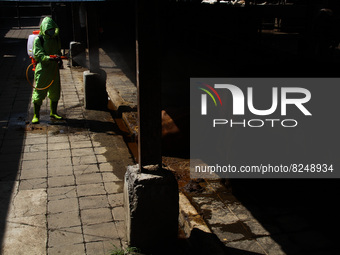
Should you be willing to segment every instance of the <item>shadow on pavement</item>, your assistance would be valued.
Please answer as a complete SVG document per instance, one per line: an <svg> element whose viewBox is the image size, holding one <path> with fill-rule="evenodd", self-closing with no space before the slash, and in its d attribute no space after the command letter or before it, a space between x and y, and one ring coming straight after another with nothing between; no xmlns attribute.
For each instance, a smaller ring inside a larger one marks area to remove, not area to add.
<svg viewBox="0 0 340 255"><path fill-rule="evenodd" d="M26 69L29 64L29 60L26 51L27 37L35 29L31 28L24 28L22 29L0 29L0 242L2 246L4 236L7 218L13 191L18 183L17 181L20 174L20 162L22 157L25 134L25 127L27 119L27 113L32 91L31 87L27 83L25 76Z"/></svg>
<svg viewBox="0 0 340 255"><path fill-rule="evenodd" d="M230 180L233 188L233 193L237 198L242 203L270 234L270 236L281 248L287 254L323 254L330 252L329 254L336 254L338 251L337 242L340 224L337 220L337 205L336 201L339 195L338 189L340 180L334 179L291 179L281 180L277 179ZM256 238L263 238L260 235Z"/></svg>

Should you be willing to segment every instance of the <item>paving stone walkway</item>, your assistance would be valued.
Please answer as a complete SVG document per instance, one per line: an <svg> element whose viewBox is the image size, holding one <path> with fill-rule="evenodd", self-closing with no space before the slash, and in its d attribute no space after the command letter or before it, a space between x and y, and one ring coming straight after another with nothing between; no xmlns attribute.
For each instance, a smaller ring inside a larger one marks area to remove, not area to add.
<svg viewBox="0 0 340 255"><path fill-rule="evenodd" d="M114 246L123 247L125 243L123 200L123 178L126 166L134 163L121 134L109 112L84 110L83 97L82 69L71 69L65 66L61 71L62 97L59 103L59 112L66 120L53 122L49 117L49 99L45 100L41 110L41 120L39 125L29 125L33 111L30 101L32 91L25 78L25 70L29 63L26 53L26 39L35 28L26 28L19 30L14 29L3 32L1 54L0 121L0 217L0 226L1 254L108 254Z"/></svg>

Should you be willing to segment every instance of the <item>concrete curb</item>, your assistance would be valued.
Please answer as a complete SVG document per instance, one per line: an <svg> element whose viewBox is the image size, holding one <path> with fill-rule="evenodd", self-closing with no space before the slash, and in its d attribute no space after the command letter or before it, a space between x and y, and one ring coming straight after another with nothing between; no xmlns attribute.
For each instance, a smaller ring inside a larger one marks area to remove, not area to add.
<svg viewBox="0 0 340 255"><path fill-rule="evenodd" d="M109 108L110 110L114 110L116 113L116 117L122 117L122 114L128 112L137 112L137 106L131 106L131 104L127 103L119 94L119 93L113 86L109 86L109 84L107 84L107 91L109 98L110 103L109 104Z"/></svg>
<svg viewBox="0 0 340 255"><path fill-rule="evenodd" d="M211 230L203 218L194 207L185 195L181 191L179 194L179 223L190 243L197 250L198 254L206 254L221 255L225 254L223 247L223 245L217 237Z"/></svg>
<svg viewBox="0 0 340 255"><path fill-rule="evenodd" d="M179 194L180 213L179 218L179 223L182 228L183 229L186 236L189 237L193 229L196 228L201 230L207 233L212 233L211 231L202 217L197 211L185 195L181 192Z"/></svg>

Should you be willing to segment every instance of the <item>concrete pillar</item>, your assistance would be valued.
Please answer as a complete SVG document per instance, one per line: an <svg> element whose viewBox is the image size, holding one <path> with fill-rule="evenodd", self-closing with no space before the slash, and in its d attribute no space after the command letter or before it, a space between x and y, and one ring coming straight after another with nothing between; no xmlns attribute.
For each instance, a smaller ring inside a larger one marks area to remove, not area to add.
<svg viewBox="0 0 340 255"><path fill-rule="evenodd" d="M73 41L71 42L70 43L70 56L69 60L70 66L79 66L86 67L86 54L84 45L79 42L75 42Z"/></svg>
<svg viewBox="0 0 340 255"><path fill-rule="evenodd" d="M87 2L86 17L87 41L89 53L89 68L92 73L94 73L98 72L100 68L99 59L99 34L98 15L97 10L98 12L97 3L93 2L89 2L88 4Z"/></svg>
<svg viewBox="0 0 340 255"><path fill-rule="evenodd" d="M79 13L80 3L74 2L71 3L72 11L72 24L73 36L73 40L76 41L80 42L82 38L81 33L81 29Z"/></svg>
<svg viewBox="0 0 340 255"><path fill-rule="evenodd" d="M89 71L84 72L83 76L85 100L85 108L88 109L102 110L107 109L108 96L106 90L106 72L100 69L99 56L99 43L98 12L97 3L93 2L89 2L86 6L86 20L87 40L89 51Z"/></svg>
<svg viewBox="0 0 340 255"><path fill-rule="evenodd" d="M84 101L85 107L86 109L99 110L106 110L107 108L108 100L108 96L106 90L106 74L103 70L99 73L91 73L90 71L86 71L83 73L84 89Z"/></svg>
<svg viewBox="0 0 340 255"><path fill-rule="evenodd" d="M138 103L138 123L139 129L138 140L139 164L142 171L145 165L161 165L161 92L160 43L160 27L159 10L160 0L137 0L137 38L136 43L137 61L137 81Z"/></svg>
<svg viewBox="0 0 340 255"><path fill-rule="evenodd" d="M178 234L179 199L177 182L173 175L170 171L162 169L158 169L158 166L149 166L148 170L141 172L138 165L133 166L129 166L125 176L124 191L125 210L126 220L127 238L128 242L131 247L136 247L147 253L164 252L161 254L172 254L166 252L175 248Z"/></svg>
<svg viewBox="0 0 340 255"><path fill-rule="evenodd" d="M73 37L73 41L70 42L70 55L69 62L70 66L81 66L86 67L86 55L85 51L86 45L83 43L81 43L82 39L82 31L80 23L80 18L79 14L80 8L80 3L71 3L72 15L72 25Z"/></svg>

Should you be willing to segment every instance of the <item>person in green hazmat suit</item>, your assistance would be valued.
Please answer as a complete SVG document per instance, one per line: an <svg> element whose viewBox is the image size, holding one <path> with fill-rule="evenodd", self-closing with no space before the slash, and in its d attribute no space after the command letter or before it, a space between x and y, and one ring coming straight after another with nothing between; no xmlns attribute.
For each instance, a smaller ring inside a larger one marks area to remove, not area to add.
<svg viewBox="0 0 340 255"><path fill-rule="evenodd" d="M54 80L51 86L43 90L34 89L32 97L32 101L34 105L34 115L31 123L39 123L40 112L40 108L44 99L48 96L50 100L50 117L59 120L63 118L57 114L57 108L60 97L60 76L58 62L61 57L53 58L49 55L54 55L61 56L61 45L59 35L59 29L56 23L49 17L45 17L41 23L39 36L34 40L33 49L34 58L37 62L34 78L36 83L36 88L44 88L50 84Z"/></svg>

